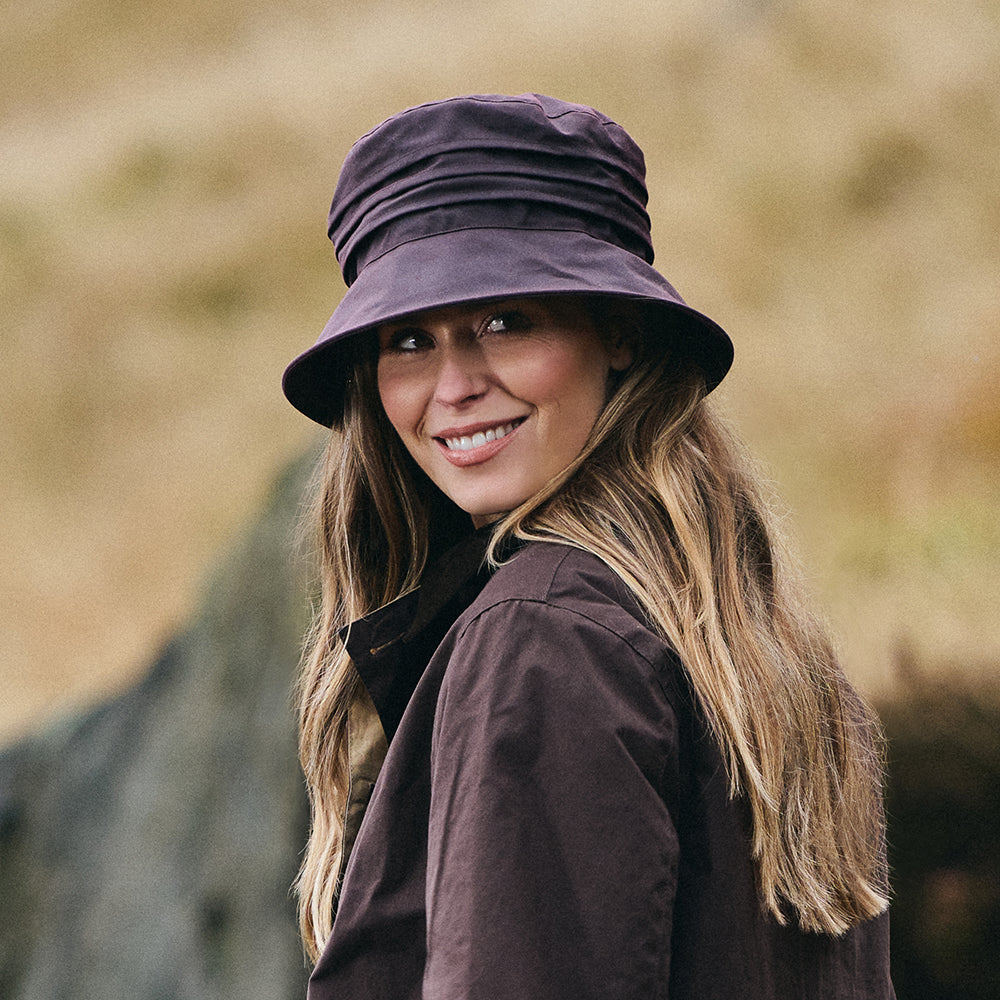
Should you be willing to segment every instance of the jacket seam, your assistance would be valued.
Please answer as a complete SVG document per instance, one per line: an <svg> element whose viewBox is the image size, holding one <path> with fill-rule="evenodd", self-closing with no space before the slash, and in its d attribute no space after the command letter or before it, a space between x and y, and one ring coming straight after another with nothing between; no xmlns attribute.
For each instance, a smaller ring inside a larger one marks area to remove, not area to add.
<svg viewBox="0 0 1000 1000"><path fill-rule="evenodd" d="M646 665L671 708L676 715L681 707L676 703L676 695L669 684L664 683L664 672L658 669L655 662L638 649L624 636L603 622L596 619L573 607L542 598L520 596L500 598L480 610L465 623L454 639L457 643L463 640L469 628L488 612L507 604L533 604L568 613L594 625L626 646L639 659ZM683 665L675 650L663 640L659 640L666 657L675 659L678 669L683 670ZM553 573L553 577L564 559L568 557L568 553L562 557ZM622 605L612 605L620 609Z"/></svg>

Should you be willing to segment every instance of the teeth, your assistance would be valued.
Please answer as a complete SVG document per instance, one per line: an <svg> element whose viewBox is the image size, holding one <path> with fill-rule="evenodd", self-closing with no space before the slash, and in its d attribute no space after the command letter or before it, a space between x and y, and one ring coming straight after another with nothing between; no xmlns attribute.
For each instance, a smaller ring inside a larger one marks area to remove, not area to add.
<svg viewBox="0 0 1000 1000"><path fill-rule="evenodd" d="M514 429L514 423L508 423L482 432L478 432L470 436L444 439L448 450L467 451L479 447L487 443L504 437Z"/></svg>

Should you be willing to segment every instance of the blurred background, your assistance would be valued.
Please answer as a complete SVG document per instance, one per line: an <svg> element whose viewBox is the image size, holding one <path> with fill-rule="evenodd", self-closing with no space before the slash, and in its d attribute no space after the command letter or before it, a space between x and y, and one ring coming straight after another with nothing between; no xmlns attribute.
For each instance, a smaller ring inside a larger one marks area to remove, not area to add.
<svg viewBox="0 0 1000 1000"><path fill-rule="evenodd" d="M197 633L223 587L232 615L253 615L255 594L287 579L256 551L291 552L304 466L321 438L281 397L282 367L316 337L343 290L324 222L340 163L356 137L404 106L457 93L538 91L598 107L625 126L646 152L657 265L691 304L719 320L736 342L736 366L716 396L768 472L853 681L882 708L891 736L925 742L897 766L936 807L955 788L978 817L997 815L996 666L1000 658L1000 335L1000 8L994 0L846 0L614 0L376 0L365 5L311 1L7 0L0 24L0 329L6 374L0 393L0 692L0 743L14 748L6 801L57 778L81 724L177 660L177 638ZM973 967L976 941L998 922L996 847L973 863L953 853L924 871L901 920L919 952L944 956L899 996L1000 996ZM288 593L268 605L284 642L266 704L283 713L306 601L301 576L289 569ZM0 836L28 852L43 814L12 807L0 816ZM9 995L28 996L29 925L10 949ZM890 789L890 808L931 831L917 801ZM220 934L225 906L201 899L202 932ZM24 746L45 746L49 779L18 755ZM147 996L208 996L207 987L163 985ZM238 601L219 582L229 571L251 590ZM231 642L201 636L202 663ZM163 743L163 774L176 771L175 745ZM109 746L88 728L91 752ZM918 924L920 906L938 923Z"/></svg>

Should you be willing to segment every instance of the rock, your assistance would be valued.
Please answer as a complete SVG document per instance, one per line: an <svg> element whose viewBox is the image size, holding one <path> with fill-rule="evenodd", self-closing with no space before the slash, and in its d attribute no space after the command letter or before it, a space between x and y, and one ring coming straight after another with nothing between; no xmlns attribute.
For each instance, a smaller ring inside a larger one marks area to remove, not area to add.
<svg viewBox="0 0 1000 1000"><path fill-rule="evenodd" d="M291 889L306 834L306 802L296 754L294 713L290 695L307 615L305 575L295 556L295 521L313 455L283 476L265 513L214 575L201 609L190 626L168 644L144 680L127 693L79 717L70 718L0 752L0 994L6 1000L68 1000L233 998L303 998L307 971L298 940Z"/></svg>

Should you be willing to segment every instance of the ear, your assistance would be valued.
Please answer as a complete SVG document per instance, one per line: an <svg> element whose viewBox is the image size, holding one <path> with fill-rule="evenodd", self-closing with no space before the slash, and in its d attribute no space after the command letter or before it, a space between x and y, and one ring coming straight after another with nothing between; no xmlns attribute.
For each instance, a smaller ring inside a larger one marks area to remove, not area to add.
<svg viewBox="0 0 1000 1000"><path fill-rule="evenodd" d="M628 334L623 332L615 334L608 346L609 366L612 371L622 372L629 368L633 362L635 357L634 339Z"/></svg>

